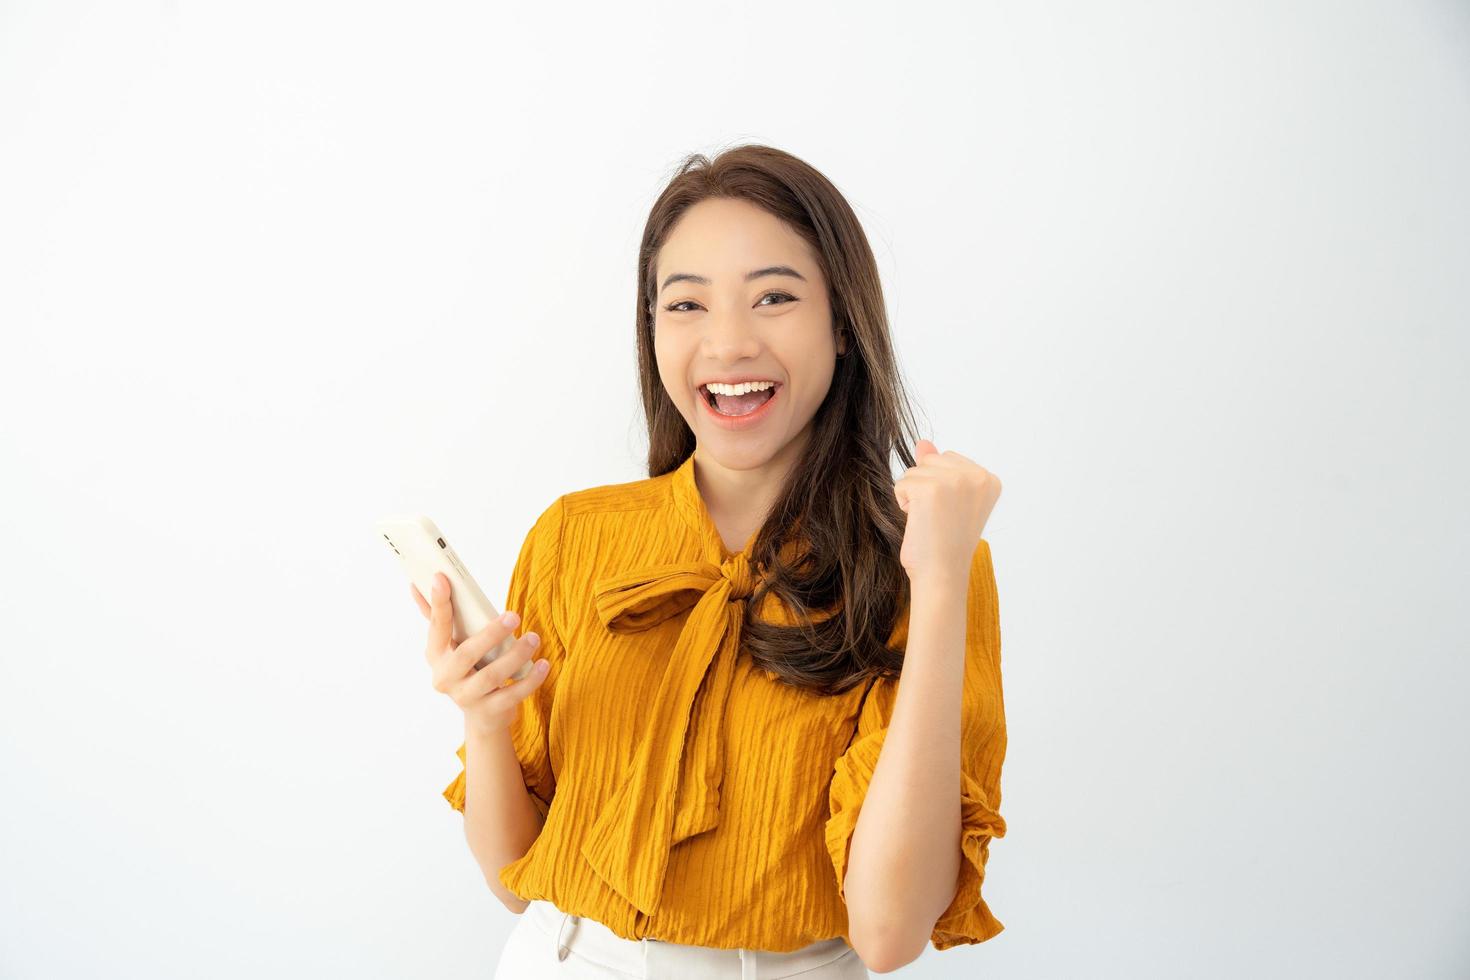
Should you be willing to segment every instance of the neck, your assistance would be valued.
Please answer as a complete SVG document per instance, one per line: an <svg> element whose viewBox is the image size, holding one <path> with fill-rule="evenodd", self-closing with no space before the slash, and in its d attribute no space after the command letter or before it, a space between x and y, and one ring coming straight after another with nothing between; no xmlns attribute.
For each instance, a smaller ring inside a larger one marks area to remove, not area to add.
<svg viewBox="0 0 1470 980"><path fill-rule="evenodd" d="M804 430L799 436L791 440L766 462L746 469L735 469L721 464L708 453L695 447L693 471L696 485L727 549L734 553L742 550L750 537L762 524L795 460L806 444L808 432Z"/></svg>

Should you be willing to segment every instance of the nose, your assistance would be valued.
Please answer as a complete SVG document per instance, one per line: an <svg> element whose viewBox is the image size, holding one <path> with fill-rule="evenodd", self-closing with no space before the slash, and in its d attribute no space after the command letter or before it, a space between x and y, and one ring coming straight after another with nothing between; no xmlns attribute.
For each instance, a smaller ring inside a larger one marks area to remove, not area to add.
<svg viewBox="0 0 1470 980"><path fill-rule="evenodd" d="M760 354L761 340L755 325L738 310L713 314L707 318L703 339L704 355L712 361L729 364Z"/></svg>

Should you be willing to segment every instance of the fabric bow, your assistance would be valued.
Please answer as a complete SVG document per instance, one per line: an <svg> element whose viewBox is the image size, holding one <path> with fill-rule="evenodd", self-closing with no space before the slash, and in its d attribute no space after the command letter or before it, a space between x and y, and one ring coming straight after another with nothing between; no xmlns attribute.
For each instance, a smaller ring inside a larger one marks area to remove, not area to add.
<svg viewBox="0 0 1470 980"><path fill-rule="evenodd" d="M733 679L747 597L753 593L754 581L747 554L739 552L717 565L704 561L665 564L600 579L594 585L597 613L608 630L621 633L642 631L694 607L678 637L656 694L648 701L648 726L626 777L585 838L581 854L610 887L648 916L658 912L671 847L718 824L721 783L724 769L724 714Z"/></svg>

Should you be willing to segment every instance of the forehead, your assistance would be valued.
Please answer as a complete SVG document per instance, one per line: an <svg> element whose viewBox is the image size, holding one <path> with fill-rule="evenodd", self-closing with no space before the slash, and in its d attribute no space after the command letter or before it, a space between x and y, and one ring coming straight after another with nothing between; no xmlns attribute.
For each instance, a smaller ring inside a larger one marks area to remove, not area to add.
<svg viewBox="0 0 1470 980"><path fill-rule="evenodd" d="M751 269L776 264L791 265L812 279L820 275L813 249L792 227L762 208L742 199L715 198L702 201L686 210L672 229L658 254L655 267L656 278L675 272L695 273L711 278L716 284L738 281Z"/></svg>

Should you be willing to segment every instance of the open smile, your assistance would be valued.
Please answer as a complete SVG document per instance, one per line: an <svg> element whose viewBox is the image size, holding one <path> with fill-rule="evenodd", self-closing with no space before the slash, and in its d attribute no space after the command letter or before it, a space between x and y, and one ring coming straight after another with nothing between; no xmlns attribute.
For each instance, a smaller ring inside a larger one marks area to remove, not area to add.
<svg viewBox="0 0 1470 980"><path fill-rule="evenodd" d="M774 384L768 397L752 411L742 415L729 415L722 412L715 406L715 398L703 385L697 390L708 417L719 427L731 431L738 431L757 425L771 414L771 407L779 397L785 386L779 382Z"/></svg>

